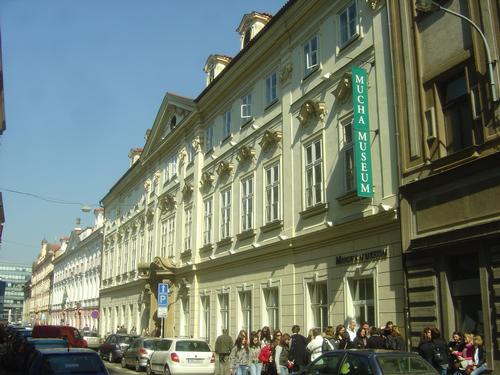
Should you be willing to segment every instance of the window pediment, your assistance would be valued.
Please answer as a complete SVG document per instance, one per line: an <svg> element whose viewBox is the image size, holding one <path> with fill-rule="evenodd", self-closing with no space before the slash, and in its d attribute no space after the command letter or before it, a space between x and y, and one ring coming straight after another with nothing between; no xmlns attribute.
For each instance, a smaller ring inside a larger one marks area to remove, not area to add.
<svg viewBox="0 0 500 375"><path fill-rule="evenodd" d="M254 159L255 157L256 152L254 148L249 146L243 145L238 151L237 157L237 161L241 163L241 162Z"/></svg>
<svg viewBox="0 0 500 375"><path fill-rule="evenodd" d="M300 108L299 113L297 117L299 120L301 125L306 125L314 119L318 119L323 121L327 113L326 106L325 102L321 101L317 101L307 100Z"/></svg>
<svg viewBox="0 0 500 375"><path fill-rule="evenodd" d="M282 132L280 131L276 131L266 130L263 135L259 144L261 148L265 148L278 143L281 141L282 137Z"/></svg>
<svg viewBox="0 0 500 375"><path fill-rule="evenodd" d="M234 168L233 164L229 162L223 161L221 161L218 165L216 170L218 175L221 176L228 174L231 174Z"/></svg>

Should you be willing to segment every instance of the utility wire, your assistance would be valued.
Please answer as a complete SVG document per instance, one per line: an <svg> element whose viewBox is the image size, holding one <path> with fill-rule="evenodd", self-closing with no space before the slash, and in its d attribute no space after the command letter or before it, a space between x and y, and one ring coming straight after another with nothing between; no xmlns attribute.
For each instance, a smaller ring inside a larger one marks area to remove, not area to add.
<svg viewBox="0 0 500 375"><path fill-rule="evenodd" d="M38 194L10 189L0 187L0 191L1 190L12 193L28 196L48 202L57 204L72 205L78 205L82 206L86 204L79 202L64 200L56 198L46 197Z"/></svg>

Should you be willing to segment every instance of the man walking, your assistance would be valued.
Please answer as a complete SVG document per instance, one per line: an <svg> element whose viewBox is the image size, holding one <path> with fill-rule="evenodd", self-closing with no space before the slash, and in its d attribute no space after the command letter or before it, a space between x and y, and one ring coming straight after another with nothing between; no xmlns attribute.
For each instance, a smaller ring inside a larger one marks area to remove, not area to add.
<svg viewBox="0 0 500 375"><path fill-rule="evenodd" d="M228 375L230 371L229 355L233 346L233 342L232 338L228 335L228 329L224 328L221 335L217 337L215 344L215 352L217 355L215 370L215 375Z"/></svg>
<svg viewBox="0 0 500 375"><path fill-rule="evenodd" d="M289 361L293 362L293 371L299 372L304 369L307 364L309 359L308 354L306 350L307 344L307 340L304 336L300 334L300 327L297 325L293 325L291 331L291 340L289 352Z"/></svg>

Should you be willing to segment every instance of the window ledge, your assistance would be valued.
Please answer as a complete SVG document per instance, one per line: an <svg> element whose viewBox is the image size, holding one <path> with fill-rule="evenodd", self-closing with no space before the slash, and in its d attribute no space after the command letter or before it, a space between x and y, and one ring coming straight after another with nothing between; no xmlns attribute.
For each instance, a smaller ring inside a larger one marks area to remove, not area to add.
<svg viewBox="0 0 500 375"><path fill-rule="evenodd" d="M432 168L433 172L440 172L449 169L451 169L466 162L471 161L479 157L479 153L476 146L471 146L451 154L435 160L431 161Z"/></svg>
<svg viewBox="0 0 500 375"><path fill-rule="evenodd" d="M302 79L302 83L304 83L309 80L312 79L311 77L318 74L321 70L321 68L319 64L318 65L318 66L306 73L306 71L304 76Z"/></svg>
<svg viewBox="0 0 500 375"><path fill-rule="evenodd" d="M231 134L229 135L222 140L221 143L223 145L229 142L233 137L233 135Z"/></svg>
<svg viewBox="0 0 500 375"><path fill-rule="evenodd" d="M347 205L351 203L358 202L362 200L362 198L357 195L357 190L353 190L353 191L348 192L343 195L337 197L336 200L339 201L337 202L343 206Z"/></svg>
<svg viewBox="0 0 500 375"><path fill-rule="evenodd" d="M205 156L207 157L212 155L214 151L214 148L212 147L205 152Z"/></svg>
<svg viewBox="0 0 500 375"><path fill-rule="evenodd" d="M232 241L233 241L231 237L227 237L222 239L216 243L217 247L221 247L226 246L232 243Z"/></svg>
<svg viewBox="0 0 500 375"><path fill-rule="evenodd" d="M311 217L325 213L328 211L328 203L321 203L314 206L310 207L305 210L300 212L299 214L303 220Z"/></svg>
<svg viewBox="0 0 500 375"><path fill-rule="evenodd" d="M186 250L182 251L180 255L181 255L182 258L187 257L192 255L192 253L191 249Z"/></svg>
<svg viewBox="0 0 500 375"><path fill-rule="evenodd" d="M253 116L249 118L242 118L243 124L242 122L241 129L243 129L247 127L254 121L254 117Z"/></svg>
<svg viewBox="0 0 500 375"><path fill-rule="evenodd" d="M255 237L255 233L256 234L254 229L251 229L244 231L240 233L236 236L239 241L254 237Z"/></svg>
<svg viewBox="0 0 500 375"><path fill-rule="evenodd" d="M283 221L281 220L274 220L260 227L261 232L266 233L275 230L283 228Z"/></svg>
<svg viewBox="0 0 500 375"><path fill-rule="evenodd" d="M213 250L214 246L212 243L209 243L205 245L200 248L199 247L199 252L202 253L211 252L209 251Z"/></svg>
<svg viewBox="0 0 500 375"><path fill-rule="evenodd" d="M268 111L269 110L273 107L278 103L279 103L279 99L277 98L273 100L273 101L266 105L266 108L265 106L264 111Z"/></svg>
<svg viewBox="0 0 500 375"><path fill-rule="evenodd" d="M349 47L350 45L360 38L360 33L358 32L351 37L344 43L341 45L339 45L339 54Z"/></svg>

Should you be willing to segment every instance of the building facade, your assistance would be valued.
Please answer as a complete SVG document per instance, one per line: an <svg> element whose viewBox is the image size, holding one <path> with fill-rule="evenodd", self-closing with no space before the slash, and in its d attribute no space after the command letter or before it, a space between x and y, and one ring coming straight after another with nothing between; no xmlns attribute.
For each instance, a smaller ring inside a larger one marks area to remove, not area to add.
<svg viewBox="0 0 500 375"><path fill-rule="evenodd" d="M54 260L53 280L50 323L54 325L69 325L80 329L93 330L97 331L99 324L99 295L101 263L102 239L103 209L99 208L94 211L96 218L95 226L83 229L78 227L73 230L64 249L59 251L57 256Z"/></svg>
<svg viewBox="0 0 500 375"><path fill-rule="evenodd" d="M43 324L44 325L50 323L50 301L52 288L53 268L53 260L57 252L61 248L61 244L50 244L44 239L41 244L41 251L35 262L33 262L32 269L32 274L31 293L33 304L30 313L30 319L33 325Z"/></svg>
<svg viewBox="0 0 500 375"><path fill-rule="evenodd" d="M206 62L207 88L194 100L167 93L139 157L102 200L106 212L101 293L101 333L109 332L119 325L152 330L161 325L157 309L157 289L160 282L171 285L164 335L197 336L212 342L225 326L234 337L240 329L254 330L266 325L288 331L294 323L306 329L341 324L352 318L380 326L389 319L405 326L405 297L397 203L398 178L388 17L385 1L313 1L291 0L274 16L254 12L245 15L238 28L242 50L233 58L212 54ZM360 107L371 130L363 138L371 147L371 183L367 185L371 196L365 198L357 185L368 165L355 163L359 145L354 120ZM354 85L364 96L363 103L353 104L352 67L362 68L367 75Z"/></svg>
<svg viewBox="0 0 500 375"><path fill-rule="evenodd" d="M31 266L27 265L4 262L0 262L0 280L4 282L5 286L3 302L4 302L3 307L0 311L0 320L16 323L23 321L23 308L24 294L23 290L24 284L31 278Z"/></svg>
<svg viewBox="0 0 500 375"><path fill-rule="evenodd" d="M394 68L398 132L399 136L401 177L400 206L404 263L408 290L409 324L412 346L416 348L422 329L427 326L438 326L447 339L454 331L471 332L483 335L488 355L488 367L497 368L499 333L498 321L500 314L499 298L500 242L500 152L500 131L498 93L499 73L496 65L489 74L485 42L471 23L450 12L467 17L483 32L492 55L490 61L498 61L500 48L499 1L477 1L455 0L439 3L445 10L434 5L427 9L424 1L390 3L391 34Z"/></svg>

